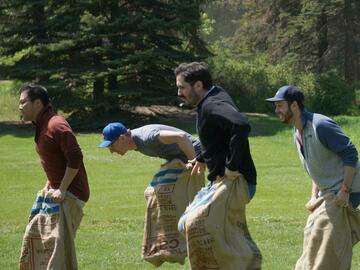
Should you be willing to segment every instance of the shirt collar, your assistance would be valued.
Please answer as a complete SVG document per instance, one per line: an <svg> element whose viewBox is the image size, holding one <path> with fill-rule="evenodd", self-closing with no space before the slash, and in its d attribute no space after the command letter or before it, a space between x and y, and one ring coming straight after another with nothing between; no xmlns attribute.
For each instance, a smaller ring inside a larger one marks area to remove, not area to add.
<svg viewBox="0 0 360 270"><path fill-rule="evenodd" d="M55 113L52 106L49 104L45 106L44 106L40 112L38 114L36 118L36 121L32 123L35 125L36 129L35 133L35 137L34 139L36 143L38 140L39 135L44 125L48 122L51 117L55 115Z"/></svg>
<svg viewBox="0 0 360 270"><path fill-rule="evenodd" d="M197 107L200 108L200 107L203 102L216 87L214 84L210 89L206 91L203 97L199 103L198 103Z"/></svg>
<svg viewBox="0 0 360 270"><path fill-rule="evenodd" d="M210 93L210 92L214 90L215 88L214 84L205 94L203 98L204 100Z"/></svg>
<svg viewBox="0 0 360 270"><path fill-rule="evenodd" d="M312 113L308 111L304 108L304 110L302 112L301 116L303 128L305 128L306 125L309 120L311 121L313 117L313 113Z"/></svg>

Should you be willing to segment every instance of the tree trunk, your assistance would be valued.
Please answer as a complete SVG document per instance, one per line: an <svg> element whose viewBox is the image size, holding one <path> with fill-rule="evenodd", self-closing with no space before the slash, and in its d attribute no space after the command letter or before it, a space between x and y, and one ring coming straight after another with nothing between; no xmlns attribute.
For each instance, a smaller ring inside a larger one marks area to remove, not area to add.
<svg viewBox="0 0 360 270"><path fill-rule="evenodd" d="M359 72L359 57L357 49L357 46L355 38L354 28L355 20L352 8L352 0L345 0L344 5L344 27L345 33L344 56L344 75L345 79L348 83L352 83L352 82L360 79Z"/></svg>
<svg viewBox="0 0 360 270"><path fill-rule="evenodd" d="M114 74L109 74L108 77L108 88L109 92L113 92L116 91L117 87L118 87L117 82L117 76Z"/></svg>
<svg viewBox="0 0 360 270"><path fill-rule="evenodd" d="M328 49L329 44L328 43L328 22L327 15L324 9L325 8L323 8L320 15L317 20L316 31L317 31L318 41L317 48L318 46L318 57L317 57L319 62L317 66L317 72L320 73L323 71L324 66L324 62L326 62L325 55L325 54Z"/></svg>
<svg viewBox="0 0 360 270"><path fill-rule="evenodd" d="M104 79L102 78L98 78L100 79L96 79L93 84L93 100L95 103L100 101L103 100L104 94Z"/></svg>
<svg viewBox="0 0 360 270"><path fill-rule="evenodd" d="M45 41L46 37L46 32L45 27L44 25L46 20L45 15L44 5L41 3L37 3L33 5L31 11L31 15L34 21L36 22L37 26L36 32L34 34L40 43Z"/></svg>

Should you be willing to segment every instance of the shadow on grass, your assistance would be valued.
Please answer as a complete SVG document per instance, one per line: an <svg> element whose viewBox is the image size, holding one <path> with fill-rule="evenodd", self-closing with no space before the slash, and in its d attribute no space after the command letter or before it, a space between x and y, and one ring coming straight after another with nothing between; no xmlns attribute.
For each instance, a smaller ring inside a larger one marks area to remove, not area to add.
<svg viewBox="0 0 360 270"><path fill-rule="evenodd" d="M194 115L181 116L171 115L142 115L125 112L121 112L111 115L100 113L95 113L85 113L72 115L67 119L75 132L88 133L100 133L105 125L110 122L121 122L131 129L139 127L148 124L158 123L177 127L192 134L196 134L196 116ZM248 116L252 129L250 136L252 137L261 136L272 136L281 131L290 128L283 124L275 117L263 114L248 113L247 116ZM0 122L0 137L6 135L12 135L16 137L34 137L35 127L31 124L25 124L19 121L8 121L6 122Z"/></svg>
<svg viewBox="0 0 360 270"><path fill-rule="evenodd" d="M277 117L264 114L250 113L246 113L251 126L251 130L250 137L263 136L272 136L277 134L278 132L289 129L290 127L280 122ZM196 134L196 116L186 118L176 118L178 119L170 118L160 118L158 123L170 125L179 128L188 132L192 134Z"/></svg>
<svg viewBox="0 0 360 270"><path fill-rule="evenodd" d="M99 111L79 112L73 114L67 119L72 127L77 132L101 132L105 125L111 122L121 122L128 128L132 129L149 124L163 124L177 127L191 133L196 133L195 122L196 115L191 113L182 113L178 111L169 111L169 108L161 108L154 106L154 108L146 107L136 108L131 111L127 110L123 110L110 113L98 110Z"/></svg>
<svg viewBox="0 0 360 270"><path fill-rule="evenodd" d="M163 124L173 126L192 134L196 134L196 113L189 110L182 112L178 111L169 113L166 109L164 112L151 114L134 113L127 111L119 111L121 112L110 114L112 115L96 112L98 113L83 114L79 117L71 117L68 119L71 125L76 132L100 132L107 123L120 121L126 126L131 129L150 124ZM281 123L276 114L246 113L247 116L251 125L250 137L265 136L273 136L283 131L292 131L292 126ZM356 117L341 116L336 119L340 125L348 125L357 126L359 119Z"/></svg>
<svg viewBox="0 0 360 270"><path fill-rule="evenodd" d="M34 136L35 128L32 124L24 123L20 121L3 121L5 122L0 122L0 137L3 136L8 135L12 135L16 137L20 137L25 138Z"/></svg>
<svg viewBox="0 0 360 270"><path fill-rule="evenodd" d="M262 136L272 136L283 130L289 130L290 128L289 126L282 123L279 120L276 116L270 116L266 114L248 113L247 115L252 128L251 131L250 135L251 137Z"/></svg>

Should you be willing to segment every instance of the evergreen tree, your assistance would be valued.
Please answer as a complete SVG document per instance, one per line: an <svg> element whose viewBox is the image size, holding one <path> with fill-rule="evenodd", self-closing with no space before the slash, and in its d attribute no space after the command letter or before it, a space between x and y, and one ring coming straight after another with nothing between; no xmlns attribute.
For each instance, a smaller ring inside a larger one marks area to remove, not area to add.
<svg viewBox="0 0 360 270"><path fill-rule="evenodd" d="M223 45L229 46L234 53L234 57L254 56L260 53L266 54L269 61L274 64L283 62L287 62L290 66L320 74L326 72L334 70L350 83L360 79L360 1L356 0L245 0L238 1L229 0L218 0L209 5L210 13L216 18L221 18L217 12L229 14L237 14L237 19L231 16L216 23L220 25L230 24L234 32L223 39ZM231 7L231 10L223 11L227 7Z"/></svg>
<svg viewBox="0 0 360 270"><path fill-rule="evenodd" d="M1 1L0 26L2 33L0 37L0 79L16 79L24 81L36 81L54 88L55 97L59 100L72 95L93 97L94 102L102 101L105 94L110 96L113 103L113 96L145 93L149 96L160 97L166 95L174 96L172 87L174 82L172 69L180 62L201 59L209 54L198 32L201 25L200 8L201 1L137 0L74 0L70 1L58 0L39 0L35 1L13 0Z"/></svg>

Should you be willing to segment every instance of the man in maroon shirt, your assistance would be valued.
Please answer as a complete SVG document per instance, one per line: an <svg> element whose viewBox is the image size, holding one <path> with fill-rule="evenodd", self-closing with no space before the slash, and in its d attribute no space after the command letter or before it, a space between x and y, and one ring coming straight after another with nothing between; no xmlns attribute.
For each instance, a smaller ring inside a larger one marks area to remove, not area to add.
<svg viewBox="0 0 360 270"><path fill-rule="evenodd" d="M20 269L37 269L37 265L46 265L50 269L77 269L77 264L74 241L75 233L81 221L82 215L82 208L89 198L89 188L87 176L83 161L83 155L71 127L65 119L55 113L49 101L48 91L42 86L28 83L20 88L19 110L24 121L30 121L36 126L35 141L35 148L40 158L41 163L47 177L47 181L43 190L38 193L35 203L31 211L29 222L25 232L20 260ZM44 244L47 240L48 244Z"/></svg>
<svg viewBox="0 0 360 270"><path fill-rule="evenodd" d="M19 109L24 121L32 121L36 128L35 141L35 147L40 157L41 163L47 176L48 180L46 184L47 189L54 189L53 198L54 202L61 202L64 198L66 190L68 191L84 202L88 201L89 195L89 189L86 171L84 166L82 153L75 136L70 126L64 118L55 114L49 100L48 94L46 89L40 85L26 84L20 90L21 93L19 103Z"/></svg>

